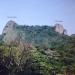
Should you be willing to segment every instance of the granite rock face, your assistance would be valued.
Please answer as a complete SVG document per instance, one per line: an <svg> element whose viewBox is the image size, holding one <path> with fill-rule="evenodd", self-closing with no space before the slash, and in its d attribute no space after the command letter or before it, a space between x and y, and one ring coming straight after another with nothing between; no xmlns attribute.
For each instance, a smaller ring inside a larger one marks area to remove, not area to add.
<svg viewBox="0 0 75 75"><path fill-rule="evenodd" d="M14 29L17 24L13 21L11 19L10 22L9 20L3 30L2 34L5 34L9 32Z"/></svg>
<svg viewBox="0 0 75 75"><path fill-rule="evenodd" d="M9 43L14 42L17 36L17 34L15 30L15 29L17 25L14 21L8 21L8 22L3 30L2 35L4 36L3 41L6 43L11 44Z"/></svg>
<svg viewBox="0 0 75 75"><path fill-rule="evenodd" d="M57 23L56 25L55 23L54 30L60 34L67 34L67 32L64 28L63 25Z"/></svg>

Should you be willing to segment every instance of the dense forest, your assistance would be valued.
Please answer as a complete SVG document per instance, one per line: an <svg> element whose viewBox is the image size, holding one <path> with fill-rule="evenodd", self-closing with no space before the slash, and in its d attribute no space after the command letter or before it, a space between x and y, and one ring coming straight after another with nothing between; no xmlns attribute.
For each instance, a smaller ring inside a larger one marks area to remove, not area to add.
<svg viewBox="0 0 75 75"><path fill-rule="evenodd" d="M41 26L37 25L35 26L31 26L23 25L25 26L19 25L15 25L15 28L8 27L10 28L10 30L7 28L2 34L1 36L0 34L0 75L75 75L75 36L69 36L64 34L60 34L54 31L54 27L48 26L47 25ZM15 22L14 24L16 24ZM9 31L7 31L8 29ZM10 24L9 25L10 27ZM12 40L13 39L15 40Z"/></svg>

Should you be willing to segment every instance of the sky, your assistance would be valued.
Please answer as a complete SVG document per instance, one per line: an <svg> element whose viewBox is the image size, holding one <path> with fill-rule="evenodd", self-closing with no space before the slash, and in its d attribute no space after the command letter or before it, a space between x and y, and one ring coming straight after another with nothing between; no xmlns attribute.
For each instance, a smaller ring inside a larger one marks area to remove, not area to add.
<svg viewBox="0 0 75 75"><path fill-rule="evenodd" d="M27 24L28 25L47 25L54 26L55 23L57 23L57 21L64 21L62 22L58 22L63 25L66 30L67 30L68 34L74 34L75 32L75 0L0 0L0 34L1 34L4 27L9 20L12 20L16 22L21 25Z"/></svg>

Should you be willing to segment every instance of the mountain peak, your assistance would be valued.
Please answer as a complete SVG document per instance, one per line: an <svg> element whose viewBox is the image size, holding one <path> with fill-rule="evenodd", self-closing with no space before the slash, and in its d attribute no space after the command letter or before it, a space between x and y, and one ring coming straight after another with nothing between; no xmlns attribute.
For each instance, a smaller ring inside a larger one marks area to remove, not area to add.
<svg viewBox="0 0 75 75"><path fill-rule="evenodd" d="M10 22L9 20L3 30L3 34L7 33L8 31L13 29L17 26L15 25L19 25L14 21L10 20Z"/></svg>
<svg viewBox="0 0 75 75"><path fill-rule="evenodd" d="M18 24L14 21L11 20L7 22L6 26L10 26L8 25L13 26Z"/></svg>
<svg viewBox="0 0 75 75"><path fill-rule="evenodd" d="M56 23L54 27L55 31L59 33L60 34L67 34L67 32L64 28L63 25L62 25L58 23Z"/></svg>

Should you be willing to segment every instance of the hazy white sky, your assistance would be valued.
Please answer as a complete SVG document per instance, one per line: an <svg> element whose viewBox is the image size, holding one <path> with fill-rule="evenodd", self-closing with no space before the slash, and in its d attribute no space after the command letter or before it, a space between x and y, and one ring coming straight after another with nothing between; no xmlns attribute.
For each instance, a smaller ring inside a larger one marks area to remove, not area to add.
<svg viewBox="0 0 75 75"><path fill-rule="evenodd" d="M4 27L8 20L9 21L11 19L15 21L19 24L23 24L34 25L54 25L56 20L61 20L64 22L62 23L65 29L67 29L68 33L70 34L75 33L75 0L0 0L0 34L1 34ZM8 17L12 17L15 16L17 17L13 19L11 18Z"/></svg>

